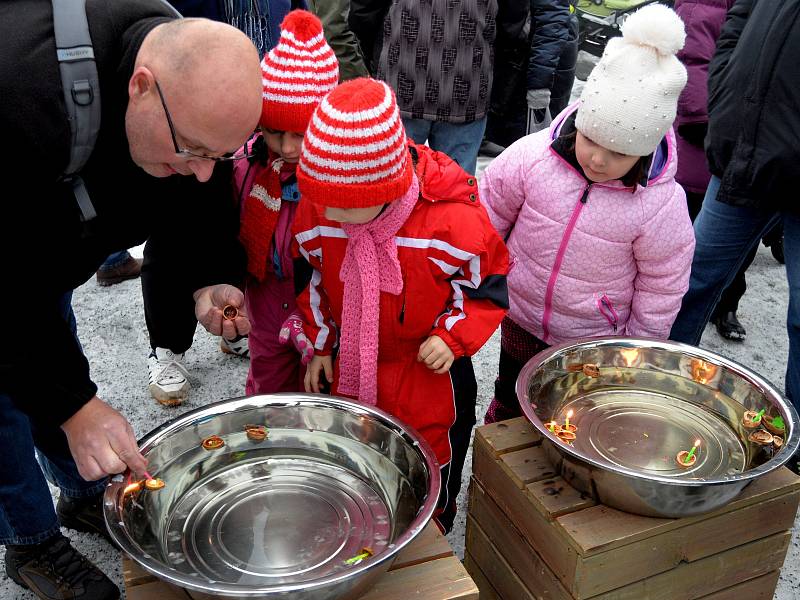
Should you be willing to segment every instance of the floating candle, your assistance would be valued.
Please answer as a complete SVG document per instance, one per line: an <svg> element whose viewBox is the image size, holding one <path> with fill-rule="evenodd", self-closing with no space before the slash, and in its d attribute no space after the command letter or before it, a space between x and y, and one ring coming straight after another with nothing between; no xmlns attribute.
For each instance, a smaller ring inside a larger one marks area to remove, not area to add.
<svg viewBox="0 0 800 600"><path fill-rule="evenodd" d="M759 423L766 410L766 408L764 408L759 411L754 418L754 422Z"/></svg>
<svg viewBox="0 0 800 600"><path fill-rule="evenodd" d="M569 429L570 425L569 421L572 416L573 416L574 412L573 410L569 410L566 414L565 421L564 429Z"/></svg>
<svg viewBox="0 0 800 600"><path fill-rule="evenodd" d="M701 443L701 439L700 441L699 439L695 441L694 445L684 459L684 463L688 464L689 463L691 462L695 454L695 452L700 445Z"/></svg>

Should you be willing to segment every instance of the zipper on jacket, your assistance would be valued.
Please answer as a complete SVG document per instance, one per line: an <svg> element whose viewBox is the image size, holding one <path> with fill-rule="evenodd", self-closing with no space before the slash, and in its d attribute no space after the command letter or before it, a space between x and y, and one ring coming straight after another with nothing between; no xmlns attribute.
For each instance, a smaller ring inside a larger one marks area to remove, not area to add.
<svg viewBox="0 0 800 600"><path fill-rule="evenodd" d="M615 334L617 333L618 327L618 314L614 308L608 296L604 293L597 301L598 310L606 319L612 327Z"/></svg>
<svg viewBox="0 0 800 600"><path fill-rule="evenodd" d="M554 291L555 283L558 277L568 243L580 214L587 201L592 183L587 183L579 200L576 204L571 215L561 240L555 261L548 282L545 295L543 317L542 321L543 341L549 342L549 323L552 311L552 299Z"/></svg>

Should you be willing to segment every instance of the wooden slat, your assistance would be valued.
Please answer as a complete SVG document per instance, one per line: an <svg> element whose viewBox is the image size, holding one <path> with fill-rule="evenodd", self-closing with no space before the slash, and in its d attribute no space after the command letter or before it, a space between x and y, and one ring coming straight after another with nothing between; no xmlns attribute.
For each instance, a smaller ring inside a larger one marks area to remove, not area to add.
<svg viewBox="0 0 800 600"><path fill-rule="evenodd" d="M483 550L479 548L473 548L474 544L490 544L493 552L502 555L510 567L517 575L524 586L537 598L542 597L560 600L571 600L572 596L567 591L537 553L510 522L500 508L476 481L471 488L467 528L466 552L480 555ZM479 531L473 532L476 527Z"/></svg>
<svg viewBox="0 0 800 600"><path fill-rule="evenodd" d="M595 505L595 501L590 497L572 487L560 477L530 483L526 487L527 495L531 497L533 506L547 518L553 518L585 509Z"/></svg>
<svg viewBox="0 0 800 600"><path fill-rule="evenodd" d="M792 534L788 531L764 538L691 563L684 563L671 570L635 583L592 598L593 600L692 600L724 589L742 582L768 573L781 567Z"/></svg>
<svg viewBox="0 0 800 600"><path fill-rule="evenodd" d="M483 426L476 429L475 440L485 443L492 452L497 455L532 446L540 443L541 437L524 416L518 418Z"/></svg>
<svg viewBox="0 0 800 600"><path fill-rule="evenodd" d="M589 555L625 545L683 527L696 527L698 523L751 506L788 493L800 491L800 479L787 469L781 468L758 479L751 484L736 498L726 505L710 513L679 519L657 519L629 514L600 505L582 511L559 517L558 521L581 555Z"/></svg>
<svg viewBox="0 0 800 600"><path fill-rule="evenodd" d="M776 570L766 574L703 597L697 600L772 600L774 596L777 585L780 572Z"/></svg>
<svg viewBox="0 0 800 600"><path fill-rule="evenodd" d="M133 587L158 580L157 578L144 570L126 554L123 553L122 562L123 578L127 586Z"/></svg>
<svg viewBox="0 0 800 600"><path fill-rule="evenodd" d="M558 578L568 586L574 578L578 554L576 550L569 545L568 540L560 529L554 525L554 521L544 517L539 511L533 509L530 499L512 481L498 465L498 461L491 456L485 444L475 444L473 451L473 477L492 498L508 518L522 534L524 538L534 544L541 557Z"/></svg>
<svg viewBox="0 0 800 600"><path fill-rule="evenodd" d="M166 584L160 581L155 581L125 588L127 600L188 600L189 597L185 591L180 588Z"/></svg>
<svg viewBox="0 0 800 600"><path fill-rule="evenodd" d="M574 595L579 598L587 598L660 573L668 572L683 563L696 561L771 535L784 532L792 527L800 498L800 492L795 492L731 513L725 514L699 522L692 526L668 531L661 535L578 560L575 579L571 588ZM617 569L615 565L625 565L625 569Z"/></svg>
<svg viewBox="0 0 800 600"><path fill-rule="evenodd" d="M473 521L467 531L467 544L471 558L483 573L499 596L505 600L537 600L537 596L527 589L499 551L494 547L485 534Z"/></svg>
<svg viewBox="0 0 800 600"><path fill-rule="evenodd" d="M453 551L447 540L441 533L436 525L431 521L411 544L410 544L401 552L398 555L390 570L403 568L438 558L444 558L453 555Z"/></svg>
<svg viewBox="0 0 800 600"><path fill-rule="evenodd" d="M544 479L556 477L558 474L547 458L541 446L535 446L502 454L498 457L499 463L506 473L521 490L527 484Z"/></svg>
<svg viewBox="0 0 800 600"><path fill-rule="evenodd" d="M372 588L359 600L408 600L412 598L419 600L478 600L479 594L477 587L459 560L453 556L425 562L411 567L390 571L380 578Z"/></svg>
<svg viewBox="0 0 800 600"><path fill-rule="evenodd" d="M478 587L480 600L504 600L491 585L486 577L469 554L465 552L464 565L469 574Z"/></svg>

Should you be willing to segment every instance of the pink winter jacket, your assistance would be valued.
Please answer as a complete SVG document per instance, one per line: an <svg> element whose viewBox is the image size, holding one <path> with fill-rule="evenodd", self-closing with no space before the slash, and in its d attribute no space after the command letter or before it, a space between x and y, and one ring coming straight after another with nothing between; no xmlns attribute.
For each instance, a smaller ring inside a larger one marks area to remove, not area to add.
<svg viewBox="0 0 800 600"><path fill-rule="evenodd" d="M513 266L508 276L510 304L509 317L549 345L583 337L620 335L667 338L688 286L694 246L694 236L682 188L673 180L676 168L675 137L671 130L656 151L646 187L637 186L635 193L618 181L590 185L584 176L550 147L566 118L578 108L573 104L555 119L550 129L520 139L491 163L479 181L480 196L496 229L506 239Z"/></svg>

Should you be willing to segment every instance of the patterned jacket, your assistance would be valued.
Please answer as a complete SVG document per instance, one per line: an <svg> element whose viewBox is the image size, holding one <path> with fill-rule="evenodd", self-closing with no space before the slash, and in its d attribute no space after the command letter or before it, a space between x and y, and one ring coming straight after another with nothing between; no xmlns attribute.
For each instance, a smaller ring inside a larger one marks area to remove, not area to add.
<svg viewBox="0 0 800 600"><path fill-rule="evenodd" d="M492 82L493 48L496 30L495 18L498 10L498 0L392 0L387 11L388 0L352 0L349 24L359 39L366 60L374 59L373 68L377 78L385 80L395 91L402 116L406 117L453 123L473 122L486 114ZM377 40L374 32L380 30L383 23L383 43Z"/></svg>
<svg viewBox="0 0 800 600"><path fill-rule="evenodd" d="M490 164L480 182L480 194L495 227L506 238L513 265L508 278L510 304L509 317L549 345L583 337L626 335L666 339L688 286L694 246L694 236L682 188L674 180L676 166L675 139L672 131L663 139L653 157L646 184L632 189L617 181L591 183L551 146L569 117L577 109L574 103L555 119L550 129L521 138Z"/></svg>

